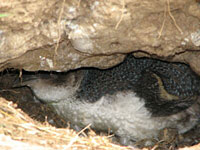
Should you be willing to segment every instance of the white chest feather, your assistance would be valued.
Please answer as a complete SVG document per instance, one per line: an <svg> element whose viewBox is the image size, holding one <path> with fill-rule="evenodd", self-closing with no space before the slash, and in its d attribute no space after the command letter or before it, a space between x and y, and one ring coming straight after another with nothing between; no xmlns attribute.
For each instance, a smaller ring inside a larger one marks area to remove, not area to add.
<svg viewBox="0 0 200 150"><path fill-rule="evenodd" d="M159 131L160 130L166 127L178 128L179 132L183 132L193 127L196 122L190 122L186 125L181 124L180 120L187 116L185 113L181 113L167 117L152 117L150 112L145 108L143 99L136 97L134 93L119 93L114 96L104 96L98 101L94 103L89 103L82 101L77 100L72 97L52 104L58 114L62 116L65 120L69 121L73 124L78 126L82 128L90 124L94 129L107 131L108 130L112 131L115 134L119 136L134 140L138 140L146 138L156 137Z"/></svg>
<svg viewBox="0 0 200 150"><path fill-rule="evenodd" d="M32 88L36 96L40 99L52 105L57 113L72 124L82 128L90 124L93 129L106 131L109 130L120 137L128 139L137 140L147 138L156 137L159 131L160 130L166 127L177 128L180 133L186 132L194 126L197 122L199 118L197 115L197 109L200 110L196 104L192 106L186 110L181 112L180 113L165 117L152 117L150 112L146 109L144 100L138 97L132 92L119 92L112 96L106 95L96 102L92 103L87 102L84 100L77 99L74 95L76 89L49 86L41 84L40 88Z"/></svg>

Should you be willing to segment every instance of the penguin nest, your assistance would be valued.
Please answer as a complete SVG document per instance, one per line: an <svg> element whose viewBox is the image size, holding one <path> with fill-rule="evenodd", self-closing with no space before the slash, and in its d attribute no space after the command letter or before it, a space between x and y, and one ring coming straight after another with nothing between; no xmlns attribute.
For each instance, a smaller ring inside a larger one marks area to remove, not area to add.
<svg viewBox="0 0 200 150"><path fill-rule="evenodd" d="M41 103L35 102L28 88L18 89L10 89L11 85L15 81L15 77L8 74L0 76L0 149L5 150L3 149L9 150L13 149L40 150L70 149L82 150L86 149L97 150L136 150L136 148L122 146L112 143L112 135L96 135L89 127L89 126L84 129L78 133L73 130L69 128L69 124L65 122L49 109L46 105ZM198 150L200 149L199 136L197 138L197 142L194 134L196 130L192 132L192 140L199 144L191 147L179 148L179 150ZM162 143L158 141L158 144L148 149L156 150L160 149L159 143ZM168 143L169 149L173 143ZM184 147L185 143L179 147ZM142 150L147 150L147 148L143 148ZM87 134L84 133L87 129ZM200 135L198 131L196 134ZM165 150L162 147L161 150Z"/></svg>
<svg viewBox="0 0 200 150"><path fill-rule="evenodd" d="M109 136L97 136L93 131L89 129L88 136L83 133L85 129L90 128L88 127L78 133L68 128L56 128L52 126L46 122L43 124L32 119L25 113L17 107L17 105L2 98L0 98L0 149L4 149L8 150L13 149L39 150L70 149L82 150L86 149L107 150L126 150L131 148L128 147L119 146L110 142ZM82 136L79 135L82 134Z"/></svg>
<svg viewBox="0 0 200 150"><path fill-rule="evenodd" d="M86 150L90 149L94 150L128 150L134 148L121 146L111 143L109 136L97 136L93 131L89 129L89 126L84 129L78 133L68 128L57 128L50 125L47 121L43 123L34 120L28 115L21 110L22 109L17 108L17 104L10 101L5 100L4 98L0 98L0 149L4 149L8 150L15 149L42 150L67 149ZM178 150L196 150L200 149L200 144L190 147L181 148ZM83 133L87 128L89 131L87 135ZM156 150L156 145L152 149L152 150ZM145 147L143 150L147 150Z"/></svg>

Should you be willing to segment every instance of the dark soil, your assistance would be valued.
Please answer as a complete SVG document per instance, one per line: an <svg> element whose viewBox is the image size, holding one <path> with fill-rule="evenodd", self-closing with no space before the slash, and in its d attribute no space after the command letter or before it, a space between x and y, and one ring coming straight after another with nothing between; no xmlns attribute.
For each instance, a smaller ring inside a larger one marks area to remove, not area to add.
<svg viewBox="0 0 200 150"><path fill-rule="evenodd" d="M42 122L46 122L46 121L50 124L56 127L61 128L69 126L69 124L60 118L48 105L41 102L36 99L32 93L32 91L27 87L14 88L12 87L14 83L19 82L20 82L19 73L18 71L12 71L12 74L3 72L0 78L0 96L3 97L9 101L11 101L17 104L18 108L19 108L29 115L32 118L38 121Z"/></svg>

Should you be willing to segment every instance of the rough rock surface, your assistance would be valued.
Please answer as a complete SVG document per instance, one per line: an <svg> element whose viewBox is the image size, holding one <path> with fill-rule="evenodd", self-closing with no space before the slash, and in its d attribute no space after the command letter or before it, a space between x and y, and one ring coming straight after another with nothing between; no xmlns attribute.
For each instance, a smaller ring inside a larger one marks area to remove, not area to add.
<svg viewBox="0 0 200 150"><path fill-rule="evenodd" d="M107 68L116 64L122 61L124 57L123 53L133 52L137 52L136 55L153 57L170 61L179 61L188 63L200 75L200 2L197 0L147 0L140 1L136 0L108 0L53 0L49 1L43 0L26 0L6 1L0 0L0 70L10 67L32 71L43 70L65 71L83 66L93 66L101 68Z"/></svg>

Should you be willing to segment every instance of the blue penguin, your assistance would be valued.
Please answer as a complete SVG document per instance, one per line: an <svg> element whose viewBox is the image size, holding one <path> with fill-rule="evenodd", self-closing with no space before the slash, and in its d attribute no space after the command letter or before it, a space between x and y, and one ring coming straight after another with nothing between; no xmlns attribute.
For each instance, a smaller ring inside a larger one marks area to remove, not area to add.
<svg viewBox="0 0 200 150"><path fill-rule="evenodd" d="M64 73L56 73L52 75L40 73L35 75L23 75L22 85L29 86L37 98L53 107L57 114L61 116L64 120L69 121L74 127L83 128L90 124L92 129L100 131L109 131L121 138L122 144L126 144L130 141L136 141L148 138L156 138L160 130L166 128L175 128L180 133L185 133L196 125L200 119L200 107L198 103L200 87L200 77L193 72L188 65L180 63L172 63L154 59L146 58L135 58L133 55L129 54L122 63L108 69L86 68L82 68Z"/></svg>

